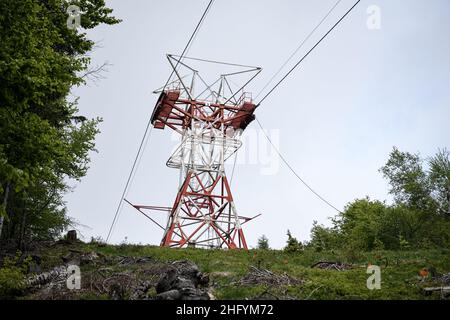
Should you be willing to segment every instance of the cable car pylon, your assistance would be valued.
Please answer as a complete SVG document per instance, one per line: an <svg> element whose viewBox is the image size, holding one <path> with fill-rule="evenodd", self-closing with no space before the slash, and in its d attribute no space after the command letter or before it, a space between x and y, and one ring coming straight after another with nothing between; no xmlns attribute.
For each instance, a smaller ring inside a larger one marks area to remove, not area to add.
<svg viewBox="0 0 450 320"><path fill-rule="evenodd" d="M197 247L239 249L248 249L242 225L258 216L249 217L239 215L237 211L225 170L225 163L242 145L240 138L243 131L255 118L254 112L256 107L249 92L245 91L246 86L261 72L261 68L186 57L182 58L171 54L167 55L174 79L161 88L155 91L159 96L151 117L151 125L156 129L172 129L180 135L180 143L166 163L168 167L178 169L180 173L178 190L172 207L161 207L133 204L125 200L164 230L160 245L166 247ZM202 66L209 65L227 69L215 75L215 80L207 82L198 69L193 67L195 63ZM166 211L168 215L165 225L157 223L146 211ZM189 60L189 65L184 61Z"/></svg>

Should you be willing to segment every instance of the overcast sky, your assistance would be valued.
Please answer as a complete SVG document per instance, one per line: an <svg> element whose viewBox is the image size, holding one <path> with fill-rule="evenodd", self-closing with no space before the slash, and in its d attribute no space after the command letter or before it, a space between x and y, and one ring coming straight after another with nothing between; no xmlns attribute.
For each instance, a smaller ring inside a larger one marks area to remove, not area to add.
<svg viewBox="0 0 450 320"><path fill-rule="evenodd" d="M432 155L441 147L450 147L450 2L446 0L403 0L363 1L356 8L274 93L257 110L257 116L285 157L303 178L324 197L341 210L349 201L367 196L376 199L388 199L388 185L377 170L385 163L393 145L405 151L418 152L425 157ZM208 0L145 0L123 1L106 1L123 23L113 26L101 26L89 32L89 37L98 42L99 47L91 54L93 66L108 61L111 65L103 80L73 90L73 94L79 97L80 112L86 116L103 118L96 144L98 152L91 155L91 167L87 175L66 198L69 215L81 224L80 230L87 240L92 236L106 237L144 130L158 97L151 92L165 83L170 72L165 53L180 54L207 4ZM336 0L304 1L216 0L189 52L189 56L261 66L264 70L248 89L256 94L334 4ZM263 215L244 226L249 246L255 246L258 237L265 233L272 247L279 248L285 245L287 228L299 239L307 240L314 219L328 226L336 212L321 201L299 182L272 151L254 121L248 128L243 140L246 148L239 151L232 189L238 212L244 216ZM127 197L133 203L171 206L177 193L178 171L165 166L166 161L177 142L170 130L154 129ZM117 243L127 240L132 243L159 244L163 233L136 210L125 204L110 241ZM333 13L298 53L291 65L305 53L352 4L355 0L343 0ZM368 9L373 4L381 9L380 29L368 29ZM164 213L155 212L154 216L161 221L165 219Z"/></svg>

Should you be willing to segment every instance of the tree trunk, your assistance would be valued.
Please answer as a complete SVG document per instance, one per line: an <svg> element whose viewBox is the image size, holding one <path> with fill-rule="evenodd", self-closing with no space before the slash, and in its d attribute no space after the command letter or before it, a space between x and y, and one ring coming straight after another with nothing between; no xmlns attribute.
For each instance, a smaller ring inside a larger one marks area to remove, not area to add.
<svg viewBox="0 0 450 320"><path fill-rule="evenodd" d="M449 217L450 215L450 188L447 188L447 197L448 207L448 211L446 213Z"/></svg>
<svg viewBox="0 0 450 320"><path fill-rule="evenodd" d="M22 250L24 250L23 244L25 232L26 219L27 215L27 211L24 209L23 208L23 213L21 226L19 242L19 248Z"/></svg>
<svg viewBox="0 0 450 320"><path fill-rule="evenodd" d="M6 188L5 189L3 203L3 207L6 213L7 202L10 188L10 182L7 182ZM0 240L1 238L2 231L4 220L4 215L0 216Z"/></svg>

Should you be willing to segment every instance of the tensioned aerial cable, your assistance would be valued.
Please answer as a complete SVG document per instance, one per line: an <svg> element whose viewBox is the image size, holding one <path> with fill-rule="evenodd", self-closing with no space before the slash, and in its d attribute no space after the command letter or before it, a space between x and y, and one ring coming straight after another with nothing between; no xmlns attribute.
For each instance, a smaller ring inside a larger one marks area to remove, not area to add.
<svg viewBox="0 0 450 320"><path fill-rule="evenodd" d="M340 3L343 0L338 0L331 8L326 14L319 22L311 31L300 44L288 58L274 74L254 98L256 100L261 94L272 82L284 68L292 59L304 45L311 37L315 32L323 23L330 15L333 11Z"/></svg>
<svg viewBox="0 0 450 320"><path fill-rule="evenodd" d="M195 39L196 35L204 21L211 7L215 0L210 0L199 21L183 51L176 63L174 68L173 68L171 73L163 88L165 88L169 82L171 78L175 72L179 64L183 59L189 50L194 39Z"/></svg>
<svg viewBox="0 0 450 320"><path fill-rule="evenodd" d="M259 118L255 118L255 119L262 131L264 135L273 148L280 158L294 175L298 178L298 180L302 183L315 195L321 200L329 206L335 210L340 213L343 213L338 209L322 196L311 187L293 168L287 161L286 159L281 153L275 146L268 135L266 133L262 125L258 119Z"/></svg>
<svg viewBox="0 0 450 320"><path fill-rule="evenodd" d="M237 159L238 153L239 150L238 149L235 153L234 158L232 170L230 181L230 186L232 183L234 174L236 166Z"/></svg>
<svg viewBox="0 0 450 320"><path fill-rule="evenodd" d="M311 31L294 51L281 66L273 75L260 91L258 93L255 98L255 101L261 94L272 82L280 73L284 68L292 59L304 45L311 37L316 31L325 21L339 4L343 0L338 0L325 15L319 22ZM236 163L237 151L234 160L233 167L231 175L230 183L230 185L233 180L234 171L236 166Z"/></svg>
<svg viewBox="0 0 450 320"><path fill-rule="evenodd" d="M137 158L133 164L133 168L130 172L131 176L128 178L126 186L125 193L122 194L122 200L120 203L119 212L117 216L116 222L120 215L122 208L124 199L125 201L129 190L128 185L132 185L138 168L139 168L140 163L145 152L148 142L149 141L153 130L153 126L150 126L149 129L148 134L144 135L145 141L142 143L141 141L142 150L138 151L137 156ZM113 224L110 234L112 234L115 229L116 224Z"/></svg>
<svg viewBox="0 0 450 320"><path fill-rule="evenodd" d="M149 131L151 123L150 119L149 119L137 153L135 158L130 172L115 213L114 218L110 227L107 235L106 242L108 242L115 224L116 224L119 215L121 210L124 198L128 190L131 179L132 181L133 174L135 170L140 157L141 152L145 143L147 135ZM190 47L206 16L215 0L210 0L199 21L196 26L185 47L181 55L171 73L163 88L164 89L167 85L183 57L187 52Z"/></svg>
<svg viewBox="0 0 450 320"><path fill-rule="evenodd" d="M305 58L317 47L346 16L352 11L361 0L358 0L322 37L297 63L293 66L273 88L258 102L257 107L261 104L261 102L267 98L289 75L292 71L296 69ZM280 158L290 170L298 179L302 183L315 195L321 200L329 206L338 212L342 212L334 206L311 187L293 168L286 159L281 153L275 146L268 135L265 132L263 127L257 117L256 120L264 135L273 148L276 152ZM330 13L339 2L339 0L336 4L327 15L327 17ZM323 21L318 24L320 25Z"/></svg>
<svg viewBox="0 0 450 320"><path fill-rule="evenodd" d="M329 30L324 34L318 42L316 42L314 46L295 64L275 85L257 104L256 107L259 107L262 102L284 81L304 60L330 33L334 30L337 25L339 25L342 20L354 9L361 0L359 0L354 3L354 4Z"/></svg>

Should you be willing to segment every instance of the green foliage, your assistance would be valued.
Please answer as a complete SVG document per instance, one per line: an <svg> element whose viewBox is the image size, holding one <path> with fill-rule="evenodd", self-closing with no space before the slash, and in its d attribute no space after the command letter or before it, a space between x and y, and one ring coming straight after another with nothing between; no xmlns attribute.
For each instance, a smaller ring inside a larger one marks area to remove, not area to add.
<svg viewBox="0 0 450 320"><path fill-rule="evenodd" d="M330 250L340 246L340 239L338 230L335 228L328 228L322 225L320 225L314 220L313 225L311 232L311 240L308 244L308 247L312 247L315 250L319 252L323 250Z"/></svg>
<svg viewBox="0 0 450 320"><path fill-rule="evenodd" d="M450 220L446 210L450 209L448 200L450 175L450 153L445 149L440 151L428 160L429 171L424 169L424 162L420 157L394 148L386 164L380 170L389 181L391 187L390 192L394 197L394 203L390 205L377 200L372 200L368 197L361 199L357 199L347 205L344 211L332 219L333 225L330 229L314 223L311 233L311 240L309 244L317 250L344 249L348 254L357 256L357 251L364 251L388 249L392 250L417 248L450 247Z"/></svg>
<svg viewBox="0 0 450 320"><path fill-rule="evenodd" d="M399 237L399 245L401 249L406 250L404 249L409 249L410 247L410 245L408 241L400 234Z"/></svg>
<svg viewBox="0 0 450 320"><path fill-rule="evenodd" d="M413 154L406 152L402 152L394 147L387 162L380 170L385 178L387 178L391 187L390 192L394 197L396 203L408 204L410 206L418 209L431 210L433 209L434 203L430 197L431 191L431 186L428 178L422 167L423 161L418 154Z"/></svg>
<svg viewBox="0 0 450 320"><path fill-rule="evenodd" d="M336 222L345 243L352 243L355 248L361 250L372 250L375 244L375 240L382 238L381 227L386 211L386 205L379 201L373 201L368 198L356 200L348 205L347 206Z"/></svg>
<svg viewBox="0 0 450 320"><path fill-rule="evenodd" d="M432 188L433 195L439 206L439 212L445 216L450 217L450 151L444 148L443 150L439 150L437 154L429 159L428 163L430 168L429 171L429 177Z"/></svg>
<svg viewBox="0 0 450 320"><path fill-rule="evenodd" d="M303 252L303 244L294 237L292 236L290 231L288 229L287 234L288 238L286 246L284 249L284 251L291 253Z"/></svg>
<svg viewBox="0 0 450 320"><path fill-rule="evenodd" d="M22 266L17 266L20 258L21 253L19 251L14 258L6 257L4 258L2 266L0 269L0 299L12 299L22 294L25 287L25 274L27 271L30 260L30 258L25 259L21 265Z"/></svg>
<svg viewBox="0 0 450 320"><path fill-rule="evenodd" d="M257 248L260 249L265 250L269 249L269 242L268 238L264 235L263 235L258 239Z"/></svg>
<svg viewBox="0 0 450 320"><path fill-rule="evenodd" d="M386 165L381 168L381 172L389 181L391 187L390 192L394 196L395 202L387 219L391 224L386 226L391 230L397 228L397 236L401 235L412 247L422 247L425 243L443 247L450 246L450 216L448 212L450 208L450 154L446 149L440 150L432 157L425 161L417 154L411 154L407 152L402 152L394 148Z"/></svg>
<svg viewBox="0 0 450 320"><path fill-rule="evenodd" d="M72 222L66 215L63 197L68 190L67 182L71 179L78 180L86 174L89 162L89 153L94 150L94 141L100 119L87 119L78 113L77 101L70 101L68 97L72 87L83 84L85 80L82 73L88 68L90 60L87 55L94 44L81 29L73 30L67 27L68 15L66 11L69 3L63 0L36 1L28 0L2 0L0 4L0 95L0 192L2 196L0 215L5 218L5 226L0 230L2 239L16 239L20 244L24 239L43 238L53 238ZM106 8L104 0L80 0L70 2L81 7L81 26L86 30L101 24L114 24L120 21L109 15L113 10Z"/></svg>
<svg viewBox="0 0 450 320"><path fill-rule="evenodd" d="M376 238L375 239L373 243L373 249L377 251L385 250L384 249L385 247L383 242L380 239Z"/></svg>

